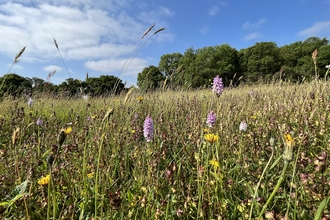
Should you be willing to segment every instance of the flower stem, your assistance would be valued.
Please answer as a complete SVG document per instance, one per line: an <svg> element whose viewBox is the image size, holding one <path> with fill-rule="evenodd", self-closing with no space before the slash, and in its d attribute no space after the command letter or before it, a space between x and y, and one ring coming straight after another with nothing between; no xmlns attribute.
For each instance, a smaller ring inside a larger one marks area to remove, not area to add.
<svg viewBox="0 0 330 220"><path fill-rule="evenodd" d="M252 202L249 216L249 220L251 219L252 215L253 208L255 201L255 199L257 195L258 189L260 185L261 181L262 180L266 170L267 170L268 166L269 166L270 162L272 159L274 155L274 148L272 148L272 152L271 156L268 161L262 173L254 193Z"/></svg>
<svg viewBox="0 0 330 220"><path fill-rule="evenodd" d="M261 217L265 211L267 207L274 197L280 186L283 180L289 163L287 162L289 161L284 161L284 166L282 172L278 181L272 193L263 207L260 213L258 218L256 219L261 219Z"/></svg>

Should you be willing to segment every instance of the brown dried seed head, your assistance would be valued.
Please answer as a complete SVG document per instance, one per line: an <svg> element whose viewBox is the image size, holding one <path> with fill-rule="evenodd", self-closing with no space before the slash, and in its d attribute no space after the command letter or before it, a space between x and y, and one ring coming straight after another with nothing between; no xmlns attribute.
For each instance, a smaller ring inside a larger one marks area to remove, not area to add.
<svg viewBox="0 0 330 220"><path fill-rule="evenodd" d="M54 41L54 43L57 49L59 49L58 45L55 39L53 39Z"/></svg>
<svg viewBox="0 0 330 220"><path fill-rule="evenodd" d="M114 107L110 109L106 112L106 113L101 123L102 125L106 119L107 120L112 116L114 111Z"/></svg>
<svg viewBox="0 0 330 220"><path fill-rule="evenodd" d="M151 31L155 24L154 24L151 26L146 30L141 38L142 39Z"/></svg>
<svg viewBox="0 0 330 220"><path fill-rule="evenodd" d="M26 46L24 46L15 57L15 61L18 61L19 57L23 54L26 48Z"/></svg>
<svg viewBox="0 0 330 220"><path fill-rule="evenodd" d="M165 28L161 28L157 30L154 32L154 35L164 30L165 30Z"/></svg>
<svg viewBox="0 0 330 220"><path fill-rule="evenodd" d="M314 63L314 65L316 65L316 61L318 52L316 48L315 50L312 54L312 58Z"/></svg>
<svg viewBox="0 0 330 220"><path fill-rule="evenodd" d="M126 104L126 103L129 99L131 95L133 90L134 90L134 87L132 87L127 93L124 100L124 104Z"/></svg>
<svg viewBox="0 0 330 220"><path fill-rule="evenodd" d="M19 133L20 129L18 128L16 128L13 133L12 138L12 144L15 145L18 138Z"/></svg>
<svg viewBox="0 0 330 220"><path fill-rule="evenodd" d="M316 59L318 52L318 50L316 48L312 54L312 58L313 60Z"/></svg>

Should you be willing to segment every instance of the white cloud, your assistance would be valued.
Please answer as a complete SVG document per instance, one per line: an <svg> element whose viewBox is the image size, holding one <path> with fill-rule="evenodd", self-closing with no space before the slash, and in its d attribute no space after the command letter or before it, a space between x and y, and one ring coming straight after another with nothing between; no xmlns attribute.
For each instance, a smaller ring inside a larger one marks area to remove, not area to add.
<svg viewBox="0 0 330 220"><path fill-rule="evenodd" d="M14 0L10 2L2 0L0 0L0 43L0 53L13 57L24 46L28 46L21 60L33 62L44 62L50 59L58 58L58 53L53 41L54 37L57 42L64 59L84 60L89 59L103 59L107 57L117 57L124 56L130 53L136 43L141 37L144 32L152 22L157 22L157 26L168 25L164 19L174 16L173 12L169 9L165 7L159 7L155 10L141 12L137 18L128 15L125 11L130 7L129 0L32 0ZM158 41L172 41L176 36L167 29L165 34L151 38Z"/></svg>
<svg viewBox="0 0 330 220"><path fill-rule="evenodd" d="M67 51L65 55L64 55L66 59L78 59L76 58L83 59L89 59L112 57L116 57L128 54L133 50L134 46L133 44L124 45L116 44L102 44L100 45L91 46L76 48L71 48L73 49Z"/></svg>
<svg viewBox="0 0 330 220"><path fill-rule="evenodd" d="M121 78L120 74L125 76L130 75L135 76L140 72L148 65L148 61L144 59L138 58L134 58L131 62L131 59L127 60L128 59L113 58L109 58L111 59L106 59L95 61L88 61L84 64L86 68L97 71L104 72L109 72L114 75Z"/></svg>
<svg viewBox="0 0 330 220"><path fill-rule="evenodd" d="M210 27L209 26L205 26L201 28L200 32L204 35L205 34L209 31Z"/></svg>
<svg viewBox="0 0 330 220"><path fill-rule="evenodd" d="M218 12L219 8L216 6L212 7L211 10L210 8L208 12L209 16L215 16Z"/></svg>
<svg viewBox="0 0 330 220"><path fill-rule="evenodd" d="M47 72L51 72L55 70L57 71L55 72L60 72L62 69L63 68L55 65L50 65L46 66L42 69Z"/></svg>
<svg viewBox="0 0 330 220"><path fill-rule="evenodd" d="M261 19L260 19L256 22L254 23L250 23L250 21L248 21L244 23L242 28L245 29L252 29L261 27L267 20L268 19L263 18Z"/></svg>
<svg viewBox="0 0 330 220"><path fill-rule="evenodd" d="M262 37L262 34L259 32L255 32L245 35L243 39L247 41Z"/></svg>
<svg viewBox="0 0 330 220"><path fill-rule="evenodd" d="M147 23L151 25L154 23L157 23L157 26L164 26L165 23L163 17L170 17L170 18L174 16L174 12L169 9L165 7L160 6L156 8L156 9L148 11L142 11L137 17L139 20L145 23Z"/></svg>
<svg viewBox="0 0 330 220"><path fill-rule="evenodd" d="M320 22L317 22L312 25L312 26L301 31L299 33L300 36L317 36L324 33L329 32L330 25L330 21L324 21Z"/></svg>

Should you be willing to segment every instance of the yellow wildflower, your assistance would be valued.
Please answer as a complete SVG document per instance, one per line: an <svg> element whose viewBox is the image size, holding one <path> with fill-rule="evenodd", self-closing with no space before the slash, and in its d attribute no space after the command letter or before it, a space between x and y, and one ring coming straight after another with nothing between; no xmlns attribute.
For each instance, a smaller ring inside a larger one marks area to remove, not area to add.
<svg viewBox="0 0 330 220"><path fill-rule="evenodd" d="M139 102L142 102L144 98L142 97L144 96L138 96L137 99Z"/></svg>
<svg viewBox="0 0 330 220"><path fill-rule="evenodd" d="M72 131L72 127L67 127L69 128L63 129L63 130L66 135L71 133Z"/></svg>
<svg viewBox="0 0 330 220"><path fill-rule="evenodd" d="M210 143L216 142L219 138L220 137L216 134L205 134L204 137L205 141L209 142Z"/></svg>
<svg viewBox="0 0 330 220"><path fill-rule="evenodd" d="M49 174L47 175L46 176L39 179L38 182L39 185L47 185L50 180L50 175Z"/></svg>
<svg viewBox="0 0 330 220"><path fill-rule="evenodd" d="M294 146L294 141L291 135L289 134L285 134L284 137L286 145L291 148Z"/></svg>
<svg viewBox="0 0 330 220"><path fill-rule="evenodd" d="M88 173L87 176L89 179L93 178L94 174L94 172L90 172L92 173Z"/></svg>
<svg viewBox="0 0 330 220"><path fill-rule="evenodd" d="M213 159L208 162L215 168L220 168L220 166L219 162L214 159Z"/></svg>
<svg viewBox="0 0 330 220"><path fill-rule="evenodd" d="M134 134L136 133L136 130L132 130L131 133Z"/></svg>
<svg viewBox="0 0 330 220"><path fill-rule="evenodd" d="M295 144L293 139L291 135L289 134L285 134L284 136L285 144L283 156L283 158L286 162L290 162L292 160L293 156L293 150L294 144Z"/></svg>

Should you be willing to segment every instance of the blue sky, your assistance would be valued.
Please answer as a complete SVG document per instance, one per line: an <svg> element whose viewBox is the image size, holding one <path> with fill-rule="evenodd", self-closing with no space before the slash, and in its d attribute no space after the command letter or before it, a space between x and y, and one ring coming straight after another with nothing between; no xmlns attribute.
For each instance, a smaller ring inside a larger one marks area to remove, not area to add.
<svg viewBox="0 0 330 220"><path fill-rule="evenodd" d="M90 77L97 77L101 75L113 75L121 78L128 85L136 84L137 74L151 64L157 66L162 54L178 52L183 53L191 46L195 49L207 46L220 45L226 43L238 50L252 46L257 42L270 41L275 42L280 46L306 39L311 36L324 37L330 38L330 0L278 0L274 1L262 0L163 0L12 0L8 1L0 0L0 76L6 74L15 56L22 47L26 46L26 50L22 56L19 63L15 64L11 71L25 77L38 77L45 80L49 72L56 70L55 75L51 78L51 82L58 84L71 76L84 81L87 71ZM121 70L144 32L155 22L155 28L141 40L135 51L136 55L122 74ZM69 72L67 72L54 45L53 37L57 42ZM164 27L165 31L152 35L156 30Z"/></svg>

